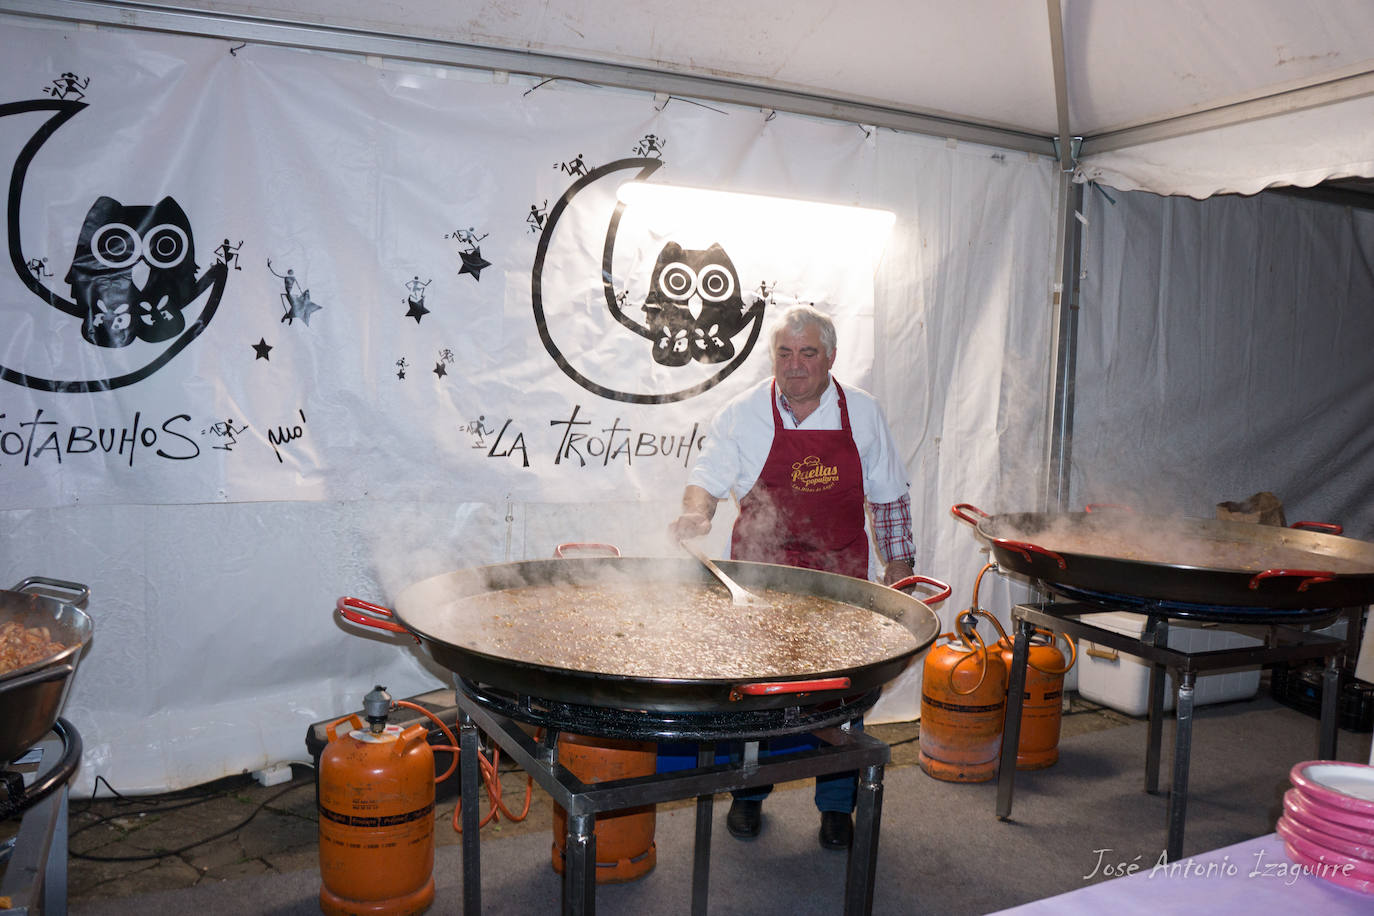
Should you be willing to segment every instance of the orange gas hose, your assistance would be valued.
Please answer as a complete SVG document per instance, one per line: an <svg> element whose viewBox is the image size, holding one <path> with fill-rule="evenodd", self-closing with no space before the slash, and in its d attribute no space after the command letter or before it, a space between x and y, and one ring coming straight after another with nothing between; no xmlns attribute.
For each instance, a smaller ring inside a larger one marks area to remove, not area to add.
<svg viewBox="0 0 1374 916"><path fill-rule="evenodd" d="M1067 663L1061 668L1045 668L1037 664L1028 657L1027 664L1032 668L1041 673L1051 677L1057 677L1065 674L1072 668L1076 661L1076 647L1072 638L1066 632L1063 637L1069 649ZM1057 641L1057 636L1052 630L1041 628L1035 628L1035 635L1046 637L1049 645L1054 645Z"/></svg>
<svg viewBox="0 0 1374 916"><path fill-rule="evenodd" d="M515 815L506 807L502 798L502 786L498 770L500 757L499 748L493 748L490 760L479 751L478 756L479 769L486 787L490 805L487 815L479 822L479 828L496 819L498 810L513 822L523 821L528 815L532 799L532 775L526 774L527 783L523 807L519 815ZM393 706L407 708L420 712L436 724L450 741L450 745L432 745L433 750L451 752L453 759L448 769L435 779L436 784L451 776L458 766L460 752L459 743L448 726L422 706L403 700L393 700ZM460 818L462 805L461 797L454 811L452 823L455 830L461 834Z"/></svg>
<svg viewBox="0 0 1374 916"><path fill-rule="evenodd" d="M957 635L969 651L968 655L956 661L950 670L950 690L957 695L966 696L976 692L986 679L988 646L974 627L964 627L963 622L965 617L972 618L980 616L990 620L997 630L1002 641L1006 641L1006 634L999 621L992 615L980 608L978 604L978 595L983 577L987 572L995 567L995 563L987 563L977 574L973 588L971 606L956 617L953 634L944 634L951 637ZM953 685L954 674L960 666L976 655L982 663L980 675L976 684L967 691L962 691ZM976 653L970 636L978 642Z"/></svg>
<svg viewBox="0 0 1374 916"><path fill-rule="evenodd" d="M980 571L975 579L972 596L971 609L978 609L978 594L983 576L996 565L988 562Z"/></svg>
<svg viewBox="0 0 1374 916"><path fill-rule="evenodd" d="M975 629L968 631L978 643L978 649L976 656L981 660L980 673L977 681L969 690L959 690L954 683L954 676L959 666L975 656L967 634L959 628L956 620L956 627L962 640L970 650L969 654L957 660L950 669L950 691L959 696L968 696L979 690L984 682L988 671L987 657L988 653L986 645Z"/></svg>
<svg viewBox="0 0 1374 916"><path fill-rule="evenodd" d="M965 613L977 614L991 620L999 633L1001 641L1009 647L1013 644L995 617L983 611L978 605L978 593L984 574L996 567L996 563L988 563L978 573L974 583L971 608ZM1045 669L1028 659L1028 665L1043 674L1050 676L1064 675L1076 663L1076 647L1071 637L1063 633L1064 638L1069 650L1067 664L1061 669ZM1054 631L1037 627L1034 634L1047 637L1051 645L1058 640Z"/></svg>

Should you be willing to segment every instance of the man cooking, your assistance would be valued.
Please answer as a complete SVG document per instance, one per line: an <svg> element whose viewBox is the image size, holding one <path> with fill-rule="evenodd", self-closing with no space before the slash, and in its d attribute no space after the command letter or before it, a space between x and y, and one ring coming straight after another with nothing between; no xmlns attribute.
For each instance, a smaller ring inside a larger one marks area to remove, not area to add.
<svg viewBox="0 0 1374 916"><path fill-rule="evenodd" d="M771 334L772 376L731 400L713 421L683 494L683 512L669 527L678 541L707 534L719 500L734 495L740 510L731 537L731 558L829 571L865 579L869 577L870 539L865 527L865 506L872 512L873 531L884 564L880 578L889 585L912 575L914 553L907 474L879 405L867 391L841 385L829 375L836 355L836 333L831 319L809 306L795 306L784 313ZM819 839L824 848L845 849L851 844L857 779L853 772L817 778L815 802L822 815ZM761 824L761 803L772 787L735 792L726 827L737 838L757 837Z"/></svg>

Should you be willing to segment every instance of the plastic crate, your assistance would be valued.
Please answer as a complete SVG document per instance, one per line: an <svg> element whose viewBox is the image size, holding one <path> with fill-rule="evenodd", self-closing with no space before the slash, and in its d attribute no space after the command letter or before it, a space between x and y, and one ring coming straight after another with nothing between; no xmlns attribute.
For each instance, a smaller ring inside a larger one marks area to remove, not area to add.
<svg viewBox="0 0 1374 916"><path fill-rule="evenodd" d="M1304 664L1275 666L1271 675L1270 692L1274 699L1291 708L1314 717L1320 717L1321 702L1324 691L1324 665L1317 661ZM1348 670L1341 670L1339 674L1338 724L1341 729L1363 733L1374 731L1374 685L1355 679Z"/></svg>

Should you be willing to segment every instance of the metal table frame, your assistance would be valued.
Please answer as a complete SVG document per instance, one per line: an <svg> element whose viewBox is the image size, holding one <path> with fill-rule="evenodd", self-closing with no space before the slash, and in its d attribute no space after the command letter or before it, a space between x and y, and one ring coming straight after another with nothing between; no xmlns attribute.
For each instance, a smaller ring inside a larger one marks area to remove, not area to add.
<svg viewBox="0 0 1374 916"><path fill-rule="evenodd" d="M1148 613L1142 634L1138 638L1082 622L1079 616L1109 610L1103 607L1077 602L1013 606L1011 617L1015 632L999 770L996 814L1000 820L1010 820L1030 639L1036 627L1046 628L1142 658L1151 664L1148 705L1148 733L1145 770L1145 792L1158 793L1164 712L1165 671L1173 671L1177 692L1172 779L1168 800L1166 854L1170 861L1181 860L1186 812L1196 676L1199 672L1320 658L1325 660L1317 756L1332 760L1336 752L1338 678L1337 658L1348 649L1349 641L1295 627L1304 620L1287 619L1282 624L1259 618L1255 624L1216 622L1217 627L1240 630L1266 628L1264 645L1189 653L1168 647L1168 616ZM1334 616L1332 611L1315 612L1313 618Z"/></svg>
<svg viewBox="0 0 1374 916"><path fill-rule="evenodd" d="M0 916L61 916L67 912L68 808L68 772L58 785L22 813L19 831L15 837L11 855L0 879L0 897L8 897L11 905L0 909ZM55 767L70 765L64 758L64 742L61 734L51 730L35 747L41 750L43 764L28 782L52 775ZM79 760L80 738L69 722L59 720L70 741L75 741L75 754Z"/></svg>
<svg viewBox="0 0 1374 916"><path fill-rule="evenodd" d="M713 797L715 793L855 770L859 771L854 838L849 853L844 894L844 912L850 916L872 913L882 801L883 769L890 760L889 745L845 724L811 731L824 742L820 748L760 758L757 741L746 742L742 761L715 765L715 744L699 742L696 769L587 784L556 762L557 734L548 732L537 742L513 719L486 709L465 694L460 683L455 697L459 712L460 778L462 805L463 913L473 916L481 912L479 777L479 730L536 780L568 814L562 889L563 914L590 916L595 912L596 867L594 826L597 813L693 797L697 799L691 912L696 916L707 913Z"/></svg>

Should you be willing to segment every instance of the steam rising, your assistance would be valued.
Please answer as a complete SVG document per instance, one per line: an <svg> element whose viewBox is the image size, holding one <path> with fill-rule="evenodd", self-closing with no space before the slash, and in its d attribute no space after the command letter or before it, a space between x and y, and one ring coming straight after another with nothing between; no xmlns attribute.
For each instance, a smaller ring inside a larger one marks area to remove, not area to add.
<svg viewBox="0 0 1374 916"><path fill-rule="evenodd" d="M979 527L990 536L1025 542L1062 554L1081 555L1181 567L1256 572L1271 569L1316 569L1345 574L1374 574L1374 546L1308 532L1246 523L1141 514L1120 509L1107 508L1091 513L998 516Z"/></svg>
<svg viewBox="0 0 1374 916"><path fill-rule="evenodd" d="M360 529L365 540L366 560L381 587L381 594L389 601L413 583L454 570L500 562L503 539L493 533L503 529L503 506L478 503L367 503Z"/></svg>

